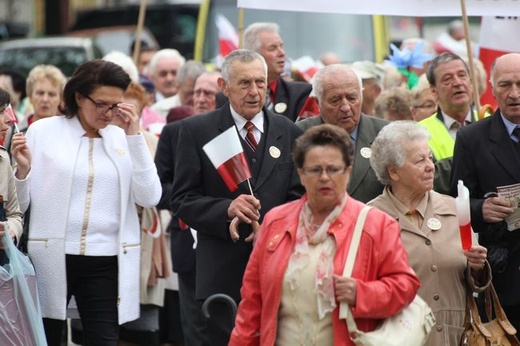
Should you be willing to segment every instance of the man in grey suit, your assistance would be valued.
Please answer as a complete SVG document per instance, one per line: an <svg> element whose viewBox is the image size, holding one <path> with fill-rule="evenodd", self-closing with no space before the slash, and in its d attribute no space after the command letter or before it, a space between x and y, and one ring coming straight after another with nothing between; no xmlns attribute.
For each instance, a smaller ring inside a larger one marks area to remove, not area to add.
<svg viewBox="0 0 520 346"><path fill-rule="evenodd" d="M335 64L326 66L317 72L314 78L313 89L320 108L320 115L296 123L301 129L305 130L311 127L325 123L339 126L347 130L355 144L354 162L350 180L347 190L350 196L365 203L382 193L383 187L377 178L369 163L369 159L371 155L371 145L378 133L388 122L381 119L362 114L361 110L362 100L362 81L358 74L350 66L341 64Z"/></svg>

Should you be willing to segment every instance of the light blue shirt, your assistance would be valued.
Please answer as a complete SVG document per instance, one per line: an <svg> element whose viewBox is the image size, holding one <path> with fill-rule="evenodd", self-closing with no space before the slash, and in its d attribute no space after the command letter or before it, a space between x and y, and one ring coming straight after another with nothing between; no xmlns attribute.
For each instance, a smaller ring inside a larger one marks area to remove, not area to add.
<svg viewBox="0 0 520 346"><path fill-rule="evenodd" d="M500 117L501 116L504 123L509 136L515 143L519 143L520 142L520 138L513 134L513 130L514 131L516 127L520 127L520 125L513 123L507 119L506 119L502 113L500 113Z"/></svg>

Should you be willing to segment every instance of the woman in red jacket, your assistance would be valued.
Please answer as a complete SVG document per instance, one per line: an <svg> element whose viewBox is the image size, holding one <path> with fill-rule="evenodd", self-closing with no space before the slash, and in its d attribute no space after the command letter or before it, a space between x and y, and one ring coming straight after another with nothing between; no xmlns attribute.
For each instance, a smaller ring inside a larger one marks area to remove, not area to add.
<svg viewBox="0 0 520 346"><path fill-rule="evenodd" d="M377 210L370 210L362 234L352 278L341 277L357 216L364 205L348 196L346 192L352 165L353 146L347 131L332 125L321 125L309 129L297 140L293 155L301 181L307 192L301 199L278 207L266 214L259 237L247 266L241 291L242 300L239 306L235 327L231 336L230 345L355 345L349 338L345 321L339 319L339 303L344 302L349 305L359 330L372 331L381 320L398 312L413 300L420 283L409 265L406 253L400 239L399 225L392 218Z"/></svg>

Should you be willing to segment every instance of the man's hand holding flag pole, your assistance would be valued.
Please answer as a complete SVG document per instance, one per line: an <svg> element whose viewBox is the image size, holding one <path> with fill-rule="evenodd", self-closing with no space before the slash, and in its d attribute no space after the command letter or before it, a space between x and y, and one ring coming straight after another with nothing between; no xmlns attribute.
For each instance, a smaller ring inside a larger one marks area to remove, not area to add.
<svg viewBox="0 0 520 346"><path fill-rule="evenodd" d="M257 233L260 227L258 222L260 215L260 201L254 197L252 188L249 180L252 176L250 169L235 126L233 126L203 146L204 151L223 180L230 191L232 192L237 190L239 184L247 180L250 195L241 195L233 201L228 209L228 217L232 220L229 229L230 235L233 241L239 240L238 225L241 221L252 225L252 232L244 241L249 242L254 241Z"/></svg>

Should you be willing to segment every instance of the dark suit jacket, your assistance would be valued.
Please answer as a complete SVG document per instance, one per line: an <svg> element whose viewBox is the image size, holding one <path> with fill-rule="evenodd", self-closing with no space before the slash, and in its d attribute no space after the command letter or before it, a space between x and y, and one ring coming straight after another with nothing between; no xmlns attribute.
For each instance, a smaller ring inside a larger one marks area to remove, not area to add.
<svg viewBox="0 0 520 346"><path fill-rule="evenodd" d="M364 157L361 153L362 148L370 148L375 138L381 129L389 123L387 121L374 117L362 114L360 119L355 147L354 160L350 181L347 190L348 194L355 199L365 203L373 199L381 194L384 187L379 181L369 162L369 157ZM319 125L324 123L323 118L319 116L305 119L296 123L304 131L313 126Z"/></svg>
<svg viewBox="0 0 520 346"><path fill-rule="evenodd" d="M458 131L454 151L451 181L451 192L453 196L457 195L457 181L461 179L470 191L471 219L473 230L479 233L479 242L488 248L488 258L493 269L493 282L500 298L504 305L520 304L520 274L518 270L520 266L520 252L518 248L520 244L520 230L510 232L504 229L506 223L488 224L483 220L482 207L484 200L484 195L488 192L496 192L497 187L513 184L520 183L520 156L507 131L498 110L494 115L462 128ZM511 252L515 252L514 256L509 256L507 265L504 272L498 273L493 259L498 248L506 249Z"/></svg>
<svg viewBox="0 0 520 346"><path fill-rule="evenodd" d="M312 85L305 82L289 82L280 77L279 76L273 106L273 112L277 114L283 115L292 121L295 122L312 89ZM228 100L222 93L218 93L216 99L217 108L223 106ZM285 110L283 112L279 111L285 107L276 105L286 104Z"/></svg>
<svg viewBox="0 0 520 346"><path fill-rule="evenodd" d="M181 121L176 121L166 125L163 129L158 144L155 158L155 162L162 186L163 190L161 200L157 207L160 209L166 209L170 210L170 203L173 185L175 156L179 131L181 125ZM192 272L195 268L195 251L193 248L193 238L189 230L181 230L177 217L172 217L171 221L168 227L171 238L171 256L173 269L176 273L183 274Z"/></svg>
<svg viewBox="0 0 520 346"><path fill-rule="evenodd" d="M171 205L175 215L198 231L198 243L196 253L197 268L196 295L197 299L204 299L215 293L226 293L238 301L240 297L240 289L243 275L252 247L252 243L247 243L243 240L251 231L249 225L241 224L240 239L236 244L230 238L227 211L231 201L241 194L250 194L246 182L241 183L237 191L231 193L202 149L204 145L226 130L235 126L228 104L216 111L184 119L180 130L175 162L175 172ZM265 110L265 131L258 146L265 144L263 153L257 153L259 167L259 173L251 179L254 195L260 200L262 217L267 211L287 201L299 198L304 191L291 158L291 151L294 141L302 132L297 126L284 117L277 116ZM280 149L280 157L273 157L270 153L271 146Z"/></svg>

